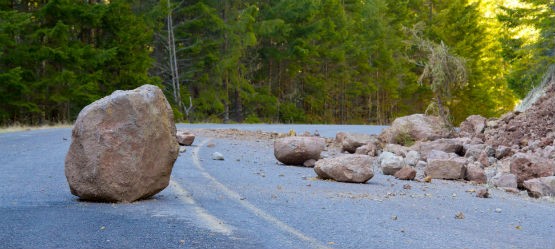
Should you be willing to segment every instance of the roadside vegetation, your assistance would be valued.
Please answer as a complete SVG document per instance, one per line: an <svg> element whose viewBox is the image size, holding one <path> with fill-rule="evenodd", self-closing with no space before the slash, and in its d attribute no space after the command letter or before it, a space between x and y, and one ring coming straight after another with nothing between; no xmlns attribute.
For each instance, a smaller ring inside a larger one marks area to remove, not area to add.
<svg viewBox="0 0 555 249"><path fill-rule="evenodd" d="M127 90L146 84L158 85L163 89L174 110L176 121L205 122L334 123L387 124L397 117L415 113L423 113L434 105L440 114L456 125L470 114L479 114L486 117L498 116L512 109L517 101L538 83L554 58L555 10L553 1L539 0L455 0L451 1L423 0L390 1L386 0L282 0L268 1L162 0L95 0L85 1L63 0L9 0L0 2L0 125L11 126L18 123L32 125L73 121L84 106L118 89ZM433 53L441 50L447 53L443 58L451 58L446 65Z"/></svg>

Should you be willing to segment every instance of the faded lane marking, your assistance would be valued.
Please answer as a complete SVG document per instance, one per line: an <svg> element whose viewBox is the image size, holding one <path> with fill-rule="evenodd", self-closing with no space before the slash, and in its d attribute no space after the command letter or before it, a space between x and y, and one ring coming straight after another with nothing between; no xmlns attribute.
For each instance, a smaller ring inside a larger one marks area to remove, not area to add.
<svg viewBox="0 0 555 249"><path fill-rule="evenodd" d="M233 231L233 227L226 224L223 221L212 215L206 210L199 206L194 199L191 198L189 192L181 186L174 180L170 180L170 184L180 200L189 205L192 206L195 213L202 221L202 225L211 230L215 232L220 233L226 235L231 235Z"/></svg>
<svg viewBox="0 0 555 249"><path fill-rule="evenodd" d="M265 220L271 224L284 231L310 244L315 248L330 248L323 245L317 240L311 237L306 235L301 232L262 210L243 198L237 193L227 187L211 175L203 168L199 158L199 149L212 139L208 139L200 143L197 147L193 149L192 154L193 164L195 165L202 175L210 180L226 195L231 199L238 203L245 208L253 213L257 216Z"/></svg>

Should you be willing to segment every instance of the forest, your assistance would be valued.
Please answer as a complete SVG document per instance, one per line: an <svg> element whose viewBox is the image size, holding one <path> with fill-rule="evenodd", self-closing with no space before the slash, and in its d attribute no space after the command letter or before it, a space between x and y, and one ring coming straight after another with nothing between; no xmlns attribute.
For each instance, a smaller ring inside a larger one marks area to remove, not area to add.
<svg viewBox="0 0 555 249"><path fill-rule="evenodd" d="M84 106L119 89L132 89L144 84L153 84L162 88L173 108L176 120L182 122L198 122L387 124L397 117L415 113L435 112L434 104L441 100L454 124L473 114L494 117L508 111L539 82L555 57L555 1L537 0L235 0L0 0L0 125L23 124L33 125L73 121ZM465 77L457 77L449 63L437 56L440 50L456 60Z"/></svg>

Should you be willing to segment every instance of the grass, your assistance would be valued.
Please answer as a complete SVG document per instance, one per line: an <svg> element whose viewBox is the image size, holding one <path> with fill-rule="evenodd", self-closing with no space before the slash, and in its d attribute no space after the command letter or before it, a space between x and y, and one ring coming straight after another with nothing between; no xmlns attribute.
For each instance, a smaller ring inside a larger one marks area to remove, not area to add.
<svg viewBox="0 0 555 249"><path fill-rule="evenodd" d="M37 126L31 126L27 125L15 124L7 126L0 126L0 134L5 133L17 132L21 131L40 130L44 129L63 128L70 128L74 125L70 123L58 123L54 124Z"/></svg>

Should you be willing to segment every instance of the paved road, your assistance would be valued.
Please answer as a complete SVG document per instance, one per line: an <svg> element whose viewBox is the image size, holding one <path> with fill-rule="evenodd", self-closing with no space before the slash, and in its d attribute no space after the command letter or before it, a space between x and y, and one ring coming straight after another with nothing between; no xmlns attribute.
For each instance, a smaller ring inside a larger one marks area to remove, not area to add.
<svg viewBox="0 0 555 249"><path fill-rule="evenodd" d="M472 185L449 181L434 181L430 184L395 180L391 177L378 174L366 184L349 184L317 180L312 169L278 165L273 157L272 144L266 141L236 141L199 136L193 146L180 156L176 162L169 187L151 199L129 204L113 204L82 202L70 194L63 171L63 161L70 143L70 129L54 129L0 134L0 248L409 248L555 248L555 203L543 200L537 200L493 190L493 199L480 199L465 191L478 188ZM244 126L180 125L179 128L236 128L283 132L293 128L298 132L318 130L323 136L332 136L339 130L373 133L380 131L381 127L353 126L273 126L256 125ZM223 161L212 161L209 156L217 150L227 158ZM456 212L463 212L465 219L454 219ZM404 184L411 184L411 189L403 189Z"/></svg>

